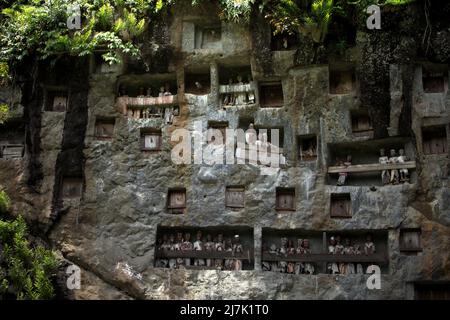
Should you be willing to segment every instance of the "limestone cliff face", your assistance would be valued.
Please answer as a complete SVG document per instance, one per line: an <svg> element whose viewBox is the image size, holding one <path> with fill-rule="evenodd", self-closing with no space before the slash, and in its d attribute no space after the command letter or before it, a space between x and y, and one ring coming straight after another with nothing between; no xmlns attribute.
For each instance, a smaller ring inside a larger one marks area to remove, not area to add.
<svg viewBox="0 0 450 320"><path fill-rule="evenodd" d="M25 115L27 131L25 156L21 159L0 159L0 185L12 196L15 213L23 213L36 231L61 253L67 263L76 263L82 270L82 289L63 292L68 298L85 299L402 299L414 297L414 283L429 281L450 281L450 253L449 124L450 97L449 86L448 25L433 35L431 44L441 39L434 52L422 56L410 46L418 43L421 34L401 33L390 39L391 35L415 19L422 21L423 17L417 8L404 13L386 12L387 30L369 32L361 27L357 33L355 46L338 55L325 48L308 50L304 44L297 50L274 51L269 49L270 30L221 22L209 8L175 7L149 34L145 45L147 72L143 62L130 61L114 68L96 68L94 58L88 75L87 62L72 66L70 73L67 64L41 70L46 76L37 77L42 83L32 99L22 96L30 91L2 89L0 97L12 97L17 108L17 119ZM324 231L330 234L350 232L381 231L387 234L383 244L389 263L382 269L381 290L368 290L366 286L367 275L329 275L322 272L312 275L294 275L261 271L262 250L268 228L277 230ZM171 135L178 128L194 129L194 122L201 122L205 131L209 122L226 122L231 129L242 127L243 120L252 122L259 128L283 128L283 152L288 163L267 176L260 165L175 165L171 159ZM235 271L196 270L169 270L155 267L155 251L158 227L220 228L253 228L250 241L254 246L253 270ZM345 186L336 186L336 177L327 173L328 167L334 165L336 157L352 154L356 163L378 162L378 149L402 146L417 166L411 170L411 183L382 186L378 176L350 178ZM166 124L164 118L134 119L120 112L118 104L119 86L141 86L161 79L175 79L180 111L171 124ZM224 68L251 67L253 80L257 85L255 104L222 108L220 92ZM428 155L423 150L423 127L444 127L447 137L447 153ZM279 108L260 108L261 84L280 80L283 92L283 106ZM442 93L426 93L423 87L423 75L427 63L443 71L446 87ZM356 76L353 90L344 94L330 94L330 73L351 70ZM340 219L330 217L330 196L343 193L350 195L352 218ZM401 251L399 245L401 229L421 229L421 251L412 254ZM186 188L186 213L180 215L170 214L167 208L168 191L172 188ZM156 128L161 130L162 144L159 152L141 152L141 129ZM283 214L276 210L276 192L278 187L295 188L295 211ZM68 90L68 112L45 112L45 97L60 89ZM373 119L374 139L356 136L352 130L353 114L367 114ZM226 186L245 186L245 208L232 210L225 206ZM83 189L81 200L62 199L63 178L81 178ZM317 160L305 162L299 159L300 138L317 136ZM221 44L205 48L198 46L198 30L212 27L221 29ZM209 95L187 94L190 74L196 77L209 76L211 86ZM113 139L96 139L95 124L100 119L114 119ZM30 175L35 175L29 161L39 164L41 175L30 184ZM133 276L122 267L126 262L140 277ZM259 17L252 17L254 23L264 24ZM31 151L38 139L38 150ZM62 271L61 286L65 285ZM303 49L308 56L300 56Z"/></svg>

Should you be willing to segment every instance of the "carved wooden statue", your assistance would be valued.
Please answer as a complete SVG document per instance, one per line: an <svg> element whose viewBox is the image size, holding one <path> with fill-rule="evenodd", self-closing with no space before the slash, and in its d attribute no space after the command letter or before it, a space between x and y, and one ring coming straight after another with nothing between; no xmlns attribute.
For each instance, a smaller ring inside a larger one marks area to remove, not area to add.
<svg viewBox="0 0 450 320"><path fill-rule="evenodd" d="M381 175L381 177L383 185L386 185L390 183L390 175L388 171L389 170L382 170ZM386 155L385 157L385 151L384 149L380 149L380 153L379 162L380 164L384 165L389 163L389 159Z"/></svg>
<svg viewBox="0 0 450 320"><path fill-rule="evenodd" d="M390 180L391 184L395 184L394 185L399 183L399 172L397 169L393 169L391 170L390 171ZM396 151L393 149L391 149L390 152L389 162L390 164L394 164L398 163L398 159L396 155Z"/></svg>

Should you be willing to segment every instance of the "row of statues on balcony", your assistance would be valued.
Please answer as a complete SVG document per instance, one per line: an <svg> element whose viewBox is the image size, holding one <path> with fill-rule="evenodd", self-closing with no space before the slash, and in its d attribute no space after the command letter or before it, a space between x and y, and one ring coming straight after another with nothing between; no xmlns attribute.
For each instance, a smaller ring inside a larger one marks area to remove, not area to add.
<svg viewBox="0 0 450 320"><path fill-rule="evenodd" d="M404 183L409 181L409 172L407 168L401 169L381 170L381 177L383 185L386 185L390 184L395 185L400 183ZM383 165L392 164L400 164L404 163L409 160L405 154L404 149L399 149L398 156L395 149L391 149L389 157L385 155L385 149L380 149L379 163ZM351 155L348 155L345 161L337 159L335 164L338 166L343 166L347 167L352 165L352 159ZM338 186L344 186L348 176L348 172L340 172L337 183Z"/></svg>
<svg viewBox="0 0 450 320"><path fill-rule="evenodd" d="M144 87L140 87L139 90L139 94L137 97L141 98L150 97L161 97L168 96L172 95L170 88L170 84L168 83L165 84L159 88L159 92L155 95L153 94L151 86L146 89ZM122 96L128 96L128 94L125 88L121 87L119 91L119 95Z"/></svg>
<svg viewBox="0 0 450 320"><path fill-rule="evenodd" d="M185 252L196 251L204 251L230 253L230 255L238 255L243 253L244 249L241 243L240 236L236 235L232 238L228 238L224 239L223 234L219 234L213 238L212 234L207 234L205 239L201 231L197 231L195 241L191 241L191 234L178 232L177 234L164 235L157 242L157 251L181 251ZM191 266L199 267L208 269L227 270L242 270L242 260L238 259L222 259L178 258L170 259L156 259L156 267L176 269L182 269Z"/></svg>
<svg viewBox="0 0 450 320"><path fill-rule="evenodd" d="M222 106L242 105L255 103L255 93L252 91L247 92L243 90L243 92L228 92L222 95ZM229 80L228 86L239 85L247 85L251 83L251 76L245 84L243 81L242 76L238 75L237 78L237 82L234 82L231 77Z"/></svg>
<svg viewBox="0 0 450 320"><path fill-rule="evenodd" d="M409 181L409 170L405 168L403 169L382 170L381 177L383 185L391 184L395 185L400 183L404 183ZM379 164L401 164L409 160L405 154L404 149L399 149L398 156L395 149L390 149L390 157L386 157L384 149L380 149L380 153Z"/></svg>
<svg viewBox="0 0 450 320"><path fill-rule="evenodd" d="M287 238L283 236L280 240L280 247L278 247L274 244L271 244L267 251L270 254L279 256L286 257L294 255L311 254L310 242L309 239L297 239L297 247L294 246L294 241ZM314 274L315 268L313 263L293 262L286 261L272 261L271 262L265 261L262 262L262 270L282 273L297 274Z"/></svg>
<svg viewBox="0 0 450 320"><path fill-rule="evenodd" d="M152 107L140 108L127 108L127 118L138 119L163 118L166 125L167 124L172 124L174 117L179 115L179 107L166 107L150 106Z"/></svg>
<svg viewBox="0 0 450 320"><path fill-rule="evenodd" d="M315 270L315 265L311 262L295 262L289 261L289 256L308 254L312 254L309 239L297 239L297 247L294 246L294 241L282 236L279 247L272 243L269 248L264 248L264 251L274 256L279 256L278 261L262 261L262 270L276 272L294 274L314 274ZM345 238L342 245L340 235L330 237L327 250L327 253L331 255L373 255L376 251L375 244L371 234L367 234L363 248L358 244L353 244L350 238ZM327 264L327 273L332 274L363 274L364 271L362 263L343 263L333 262Z"/></svg>
<svg viewBox="0 0 450 320"><path fill-rule="evenodd" d="M339 235L330 237L328 247L328 254L339 255L360 255L364 254L369 256L374 254L376 251L375 243L371 234L367 234L365 242L363 248L358 244L352 244L352 240L348 237L344 239L344 244L341 243L341 238ZM334 274L363 274L364 270L361 263L340 263L334 262L327 264L327 273Z"/></svg>

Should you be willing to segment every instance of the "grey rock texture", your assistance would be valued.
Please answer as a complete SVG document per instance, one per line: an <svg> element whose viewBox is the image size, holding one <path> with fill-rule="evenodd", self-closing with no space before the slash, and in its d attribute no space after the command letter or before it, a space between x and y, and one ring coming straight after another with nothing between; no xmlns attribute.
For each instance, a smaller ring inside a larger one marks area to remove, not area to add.
<svg viewBox="0 0 450 320"><path fill-rule="evenodd" d="M23 213L29 221L44 225L54 223L48 237L53 245L66 259L82 267L82 288L70 294L73 299L408 299L413 297L413 282L430 280L437 281L450 280L450 219L449 154L423 155L421 129L424 124L445 125L449 137L450 92L427 94L423 92L421 68L418 61L414 72L413 89L412 130L416 139L408 137L405 144L407 155L418 162L411 183L393 186L382 186L364 182L337 187L327 174L327 167L333 163L336 148L342 150L355 143L362 147L368 146L378 162L377 146L373 148L372 141L352 136L351 112L363 109L358 83L353 93L338 95L329 94L329 68L328 64L294 65L296 51L274 52L271 64L274 74L268 78L257 64L252 47L252 36L246 27L222 22L222 47L217 49L198 49L194 48L195 24L203 20L208 10L179 8L174 11L170 27L171 46L182 58L171 62L169 70L176 74L180 98L180 113L171 125L165 125L163 119L129 119L117 110L117 79L126 72L126 65L107 73L93 74L89 77L88 118L83 153L85 158L83 195L79 202L65 203L58 222L51 221L55 179L55 167L63 138L65 113L44 112L42 116L40 160L44 177L37 189L31 190L27 185L27 156L18 160L0 159L0 185L12 196L15 213ZM386 231L389 265L382 275L381 290L369 290L366 286L367 275L288 275L261 271L262 232L264 228L287 230L294 229L339 232L361 230ZM229 128L238 129L240 119L249 118L259 127L284 128L284 151L288 164L271 175L263 175L259 166L245 165L174 165L171 159L171 151L175 143L169 138L176 129L185 128L193 131L195 121L200 121L206 131L208 121L228 121ZM254 229L255 260L254 270L238 271L190 270L168 270L154 267L156 235L159 226L176 227L220 227L247 226ZM285 104L280 108L260 108L259 104L223 109L219 103L219 65L251 65L254 81L281 80ZM402 64L391 63L384 70L390 78L390 114L386 116L389 127L384 141L388 144L397 136L403 100ZM211 76L211 93L203 96L184 94L184 72L206 67ZM399 251L399 228L420 228L423 251L412 255ZM353 216L347 220L330 218L330 196L334 193L350 193ZM145 153L140 151L140 129L149 127L161 129L163 143L160 152ZM318 156L317 161L305 163L298 160L298 136L316 134L318 141ZM170 215L167 209L168 189L180 187L186 188L187 208L184 215ZM296 188L295 211L288 213L276 212L276 187ZM245 208L235 211L225 207L226 186L245 186ZM99 141L94 138L96 118L115 117L113 140ZM330 59L330 64L349 63L361 65L360 56L350 49L344 62ZM131 277L118 268L123 263L130 265L142 278ZM366 38L357 47L366 45Z"/></svg>

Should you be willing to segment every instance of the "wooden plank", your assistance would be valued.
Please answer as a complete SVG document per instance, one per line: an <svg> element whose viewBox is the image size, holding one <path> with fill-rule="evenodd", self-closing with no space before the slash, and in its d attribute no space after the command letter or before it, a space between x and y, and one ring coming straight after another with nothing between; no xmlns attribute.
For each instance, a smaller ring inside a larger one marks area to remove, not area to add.
<svg viewBox="0 0 450 320"><path fill-rule="evenodd" d="M248 250L245 252L233 255L233 253L228 251L204 251L206 250L200 251L172 251L160 250L155 252L155 257L158 259L172 259L177 258L212 259L234 259L249 260L253 260L254 254L253 250Z"/></svg>
<svg viewBox="0 0 450 320"><path fill-rule="evenodd" d="M387 256L381 253L370 255L343 255L321 254L309 254L291 255L285 256L270 254L266 252L262 254L262 261L277 261L300 262L322 262L363 263L370 263L387 264L388 260Z"/></svg>
<svg viewBox="0 0 450 320"><path fill-rule="evenodd" d="M365 164L345 166L330 166L328 169L328 173L355 173L364 172L381 171L385 170L406 169L412 169L416 168L416 161L407 161L400 164Z"/></svg>

